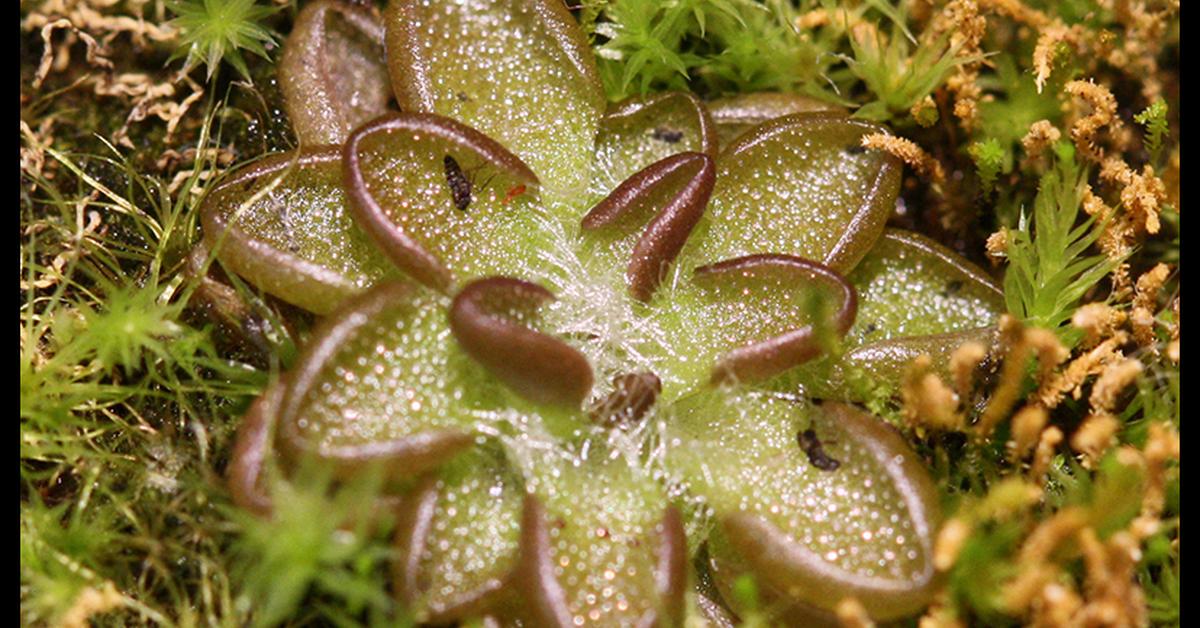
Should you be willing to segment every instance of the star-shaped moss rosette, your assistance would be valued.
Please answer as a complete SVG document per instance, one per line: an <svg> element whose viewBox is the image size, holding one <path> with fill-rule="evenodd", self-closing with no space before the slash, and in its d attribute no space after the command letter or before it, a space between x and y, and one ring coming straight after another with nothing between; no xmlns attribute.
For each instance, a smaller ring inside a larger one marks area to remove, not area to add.
<svg viewBox="0 0 1200 628"><path fill-rule="evenodd" d="M740 574L753 573L768 607L795 621L832 621L835 603L854 595L877 620L899 618L922 609L936 585L930 550L939 515L934 488L921 462L889 425L855 408L850 375L894 383L907 360L922 352L941 360L967 337L987 337L1003 302L985 274L921 235L884 229L899 189L901 165L891 156L858 148L861 136L885 129L796 97L755 95L718 103L713 114L691 94L667 93L606 106L585 39L561 2L392 2L382 18L356 5L320 0L303 8L281 58L281 82L301 149L262 160L229 178L204 201L205 240L224 266L285 301L325 316L293 368L257 400L245 418L229 473L234 500L263 516L272 510L264 472L313 458L346 478L368 467L383 468L395 487L379 504L399 512L395 591L422 622L441 623L488 614L545 625L675 624L685 613L685 591L701 580L697 605L712 612ZM843 352L822 357L838 336ZM387 111L392 94L402 112Z"/></svg>

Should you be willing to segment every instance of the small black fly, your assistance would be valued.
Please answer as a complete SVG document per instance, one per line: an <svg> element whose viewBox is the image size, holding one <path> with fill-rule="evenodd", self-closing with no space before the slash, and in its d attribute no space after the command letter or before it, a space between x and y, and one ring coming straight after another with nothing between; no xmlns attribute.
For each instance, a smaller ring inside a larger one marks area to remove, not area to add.
<svg viewBox="0 0 1200 628"><path fill-rule="evenodd" d="M684 134L682 131L673 129L666 127L658 127L653 130L651 135L655 139L666 143L673 144L677 143L682 140Z"/></svg>
<svg viewBox="0 0 1200 628"><path fill-rule="evenodd" d="M823 446L816 434L815 430L810 428L798 433L797 438L799 446L806 454L811 464L818 469L825 471L834 471L840 466L840 462L830 456L824 451Z"/></svg>
<svg viewBox="0 0 1200 628"><path fill-rule="evenodd" d="M945 289L941 292L941 296L947 298L953 295L957 295L963 287L963 281L959 280L951 280L946 285Z"/></svg>
<svg viewBox="0 0 1200 628"><path fill-rule="evenodd" d="M464 173L457 161L451 155L446 155L443 160L446 179L456 208L465 211L472 201L472 186L471 182Z"/></svg>
<svg viewBox="0 0 1200 628"><path fill-rule="evenodd" d="M844 148L844 152L851 155L861 154L866 152L866 148L861 145L851 145Z"/></svg>

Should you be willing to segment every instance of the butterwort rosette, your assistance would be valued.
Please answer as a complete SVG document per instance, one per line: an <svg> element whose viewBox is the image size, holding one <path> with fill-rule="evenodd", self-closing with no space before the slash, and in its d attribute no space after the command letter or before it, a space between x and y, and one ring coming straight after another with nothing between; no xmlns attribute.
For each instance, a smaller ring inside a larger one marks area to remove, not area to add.
<svg viewBox="0 0 1200 628"><path fill-rule="evenodd" d="M854 595L877 621L913 615L927 604L937 584L930 554L939 519L937 495L923 462L890 425L856 407L855 377L895 384L906 361L924 352L940 364L964 339L989 339L1003 301L986 274L926 237L885 227L898 197L902 165L890 154L860 149L860 137L887 130L821 103L781 94L742 96L707 105L689 93L663 93L607 104L586 39L563 3L552 0L428 2L393 0L381 14L352 3L322 0L305 5L285 46L279 76L300 148L263 159L227 177L204 201L205 245L226 268L265 292L321 317L294 364L248 410L228 473L235 502L265 517L273 510L267 479L309 461L347 479L370 467L387 475L379 506L396 513L394 592L422 623L442 624L482 616L531 625L677 625L689 612L735 612L732 582L749 573L781 620L831 623L837 601Z"/></svg>

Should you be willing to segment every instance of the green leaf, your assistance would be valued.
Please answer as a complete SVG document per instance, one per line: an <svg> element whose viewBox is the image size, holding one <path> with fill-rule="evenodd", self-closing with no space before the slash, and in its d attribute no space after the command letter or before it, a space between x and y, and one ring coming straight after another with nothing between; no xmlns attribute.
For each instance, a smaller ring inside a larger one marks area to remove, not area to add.
<svg viewBox="0 0 1200 628"><path fill-rule="evenodd" d="M463 122L496 140L529 164L552 196L572 194L586 185L593 153L593 143L605 103L592 55L577 24L560 1L541 0L520 4L482 0L430 4L407 0L392 1L385 16L388 58L393 87L402 110L437 113Z"/></svg>
<svg viewBox="0 0 1200 628"><path fill-rule="evenodd" d="M530 471L532 478L523 516L521 549L522 563L515 584L523 596L533 625L630 625L657 616L663 625L672 625L682 619L687 547L681 520L667 502L662 488L649 474L617 453L598 449L574 462L566 458L544 457Z"/></svg>
<svg viewBox="0 0 1200 628"><path fill-rule="evenodd" d="M688 93L670 92L647 97L633 97L610 106L601 123L597 138L592 169L592 180L589 190L597 199L606 195L631 175L662 159L681 152L701 152L716 157L717 143L712 121L705 108L696 97Z"/></svg>
<svg viewBox="0 0 1200 628"><path fill-rule="evenodd" d="M172 0L167 6L178 16L169 23L183 33L171 60L187 55L186 66L190 67L202 62L207 66L207 79L211 81L222 60L230 62L246 81L252 80L241 53L243 49L264 58L268 57L264 45L276 41L273 32L261 25L280 7L258 5L255 0Z"/></svg>
<svg viewBox="0 0 1200 628"><path fill-rule="evenodd" d="M239 171L207 195L201 207L206 243L222 263L263 290L310 311L325 315L350 296L360 293L384 278L398 276L396 269L373 244L351 216L342 185L341 150L331 147L274 155Z"/></svg>
<svg viewBox="0 0 1200 628"><path fill-rule="evenodd" d="M344 182L353 216L394 263L419 282L447 292L457 283L495 274L539 277L547 272L547 264L536 253L545 246L547 212L539 201L538 179L520 159L486 136L449 118L431 114L397 113L375 119L353 131L343 150Z"/></svg>
<svg viewBox="0 0 1200 628"><path fill-rule="evenodd" d="M302 145L341 144L355 127L387 111L392 94L383 49L384 27L376 14L364 8L337 0L322 0L305 5L297 17L294 27L284 44L278 70L287 113Z"/></svg>
<svg viewBox="0 0 1200 628"><path fill-rule="evenodd" d="M981 269L931 239L917 233L889 228L848 278L858 292L858 316L843 342L845 353L833 360L825 360L808 365L774 383L776 390L792 390L797 384L819 397L869 402L898 390L907 366L922 353L930 357L933 369L945 372L952 352L969 340L991 347L995 337L995 324L1005 308L1002 293L989 276Z"/></svg>
<svg viewBox="0 0 1200 628"><path fill-rule="evenodd" d="M662 378L665 398L669 399L706 382L741 383L762 380L820 356L829 349L828 343L842 337L853 321L856 305L853 290L842 277L827 267L794 256L762 255L737 258L704 267L670 282L674 287L659 294L648 317L665 332L660 345L646 347L645 352L657 358L652 370Z"/></svg>
<svg viewBox="0 0 1200 628"><path fill-rule="evenodd" d="M1169 133L1169 128L1167 118L1168 109L1165 100L1159 98L1141 112L1133 117L1135 121L1145 127L1144 143L1145 149L1151 153L1153 163L1159 162L1164 141Z"/></svg>
<svg viewBox="0 0 1200 628"><path fill-rule="evenodd" d="M976 173L980 180L985 193L990 193L993 189L998 174L1005 169L1006 154L997 139L991 138L984 141L976 142L969 147L968 152L976 166Z"/></svg>
<svg viewBox="0 0 1200 628"><path fill-rule="evenodd" d="M447 321L433 293L401 284L385 283L349 303L317 329L288 378L279 409L277 445L293 460L314 457L328 463L345 476L373 463L383 463L393 478L416 475L437 466L471 443L476 427L475 410L501 404L494 396L502 393L492 378L454 343L430 341L450 335Z"/></svg>
<svg viewBox="0 0 1200 628"><path fill-rule="evenodd" d="M948 333L994 325L1003 311L1004 303L1000 289L986 272L932 239L917 233L890 228L848 277L859 292L859 315L846 341L849 347L898 338Z"/></svg>
<svg viewBox="0 0 1200 628"><path fill-rule="evenodd" d="M921 608L933 593L932 544L939 517L935 490L924 465L899 436L878 419L846 405L827 403L821 408L806 407L792 400L763 394L713 391L682 400L670 408L672 445L667 454L673 472L713 513L718 526L709 540L715 578L729 601L729 587L742 573L753 572L762 591L764 606L782 608L790 625L831 618L834 607L844 596L855 595L877 621L899 617ZM798 442L798 435L811 428L825 458L820 464L814 450Z"/></svg>
<svg viewBox="0 0 1200 628"><path fill-rule="evenodd" d="M825 111L846 113L842 107L806 95L771 92L756 92L721 98L708 103L707 108L716 126L718 136L722 147L732 144L734 140L758 125L779 117L792 114Z"/></svg>
<svg viewBox="0 0 1200 628"><path fill-rule="evenodd" d="M476 448L459 455L442 467L435 478L429 478L405 499L398 517L396 543L399 553L393 565L399 596L410 608L418 622L442 624L488 612L506 592L505 587L511 583L510 573L517 561L522 503L524 488L520 477L513 472L502 454L489 448Z"/></svg>
<svg viewBox="0 0 1200 628"><path fill-rule="evenodd" d="M830 113L809 113L788 116L763 124L723 150L717 161L717 183L707 211L680 257L680 265L686 269L729 258L762 253L795 255L818 261L844 273L855 266L879 236L899 192L901 164L895 157L879 151L863 151L859 145L861 136L885 130L879 125Z"/></svg>

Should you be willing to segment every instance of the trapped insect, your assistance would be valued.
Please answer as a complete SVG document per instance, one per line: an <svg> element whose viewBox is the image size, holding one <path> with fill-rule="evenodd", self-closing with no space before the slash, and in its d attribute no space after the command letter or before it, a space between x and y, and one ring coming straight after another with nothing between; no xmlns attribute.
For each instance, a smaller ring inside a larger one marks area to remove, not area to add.
<svg viewBox="0 0 1200 628"><path fill-rule="evenodd" d="M509 189L501 204L504 205L508 205L512 200L525 193L527 189L524 184L519 184Z"/></svg>
<svg viewBox="0 0 1200 628"><path fill-rule="evenodd" d="M653 130L651 135L655 139L666 143L675 144L682 140L684 133L681 131L665 127L658 127Z"/></svg>
<svg viewBox="0 0 1200 628"><path fill-rule="evenodd" d="M823 445L813 429L809 428L802 431L797 434L798 443L800 447L806 454L811 464L815 467L824 471L831 471L835 470L840 466L840 462L827 454L823 449Z"/></svg>
<svg viewBox="0 0 1200 628"><path fill-rule="evenodd" d="M456 208L465 211L469 206L472 200L472 186L471 182L464 173L457 161L451 155L446 155L443 160L446 179Z"/></svg>

